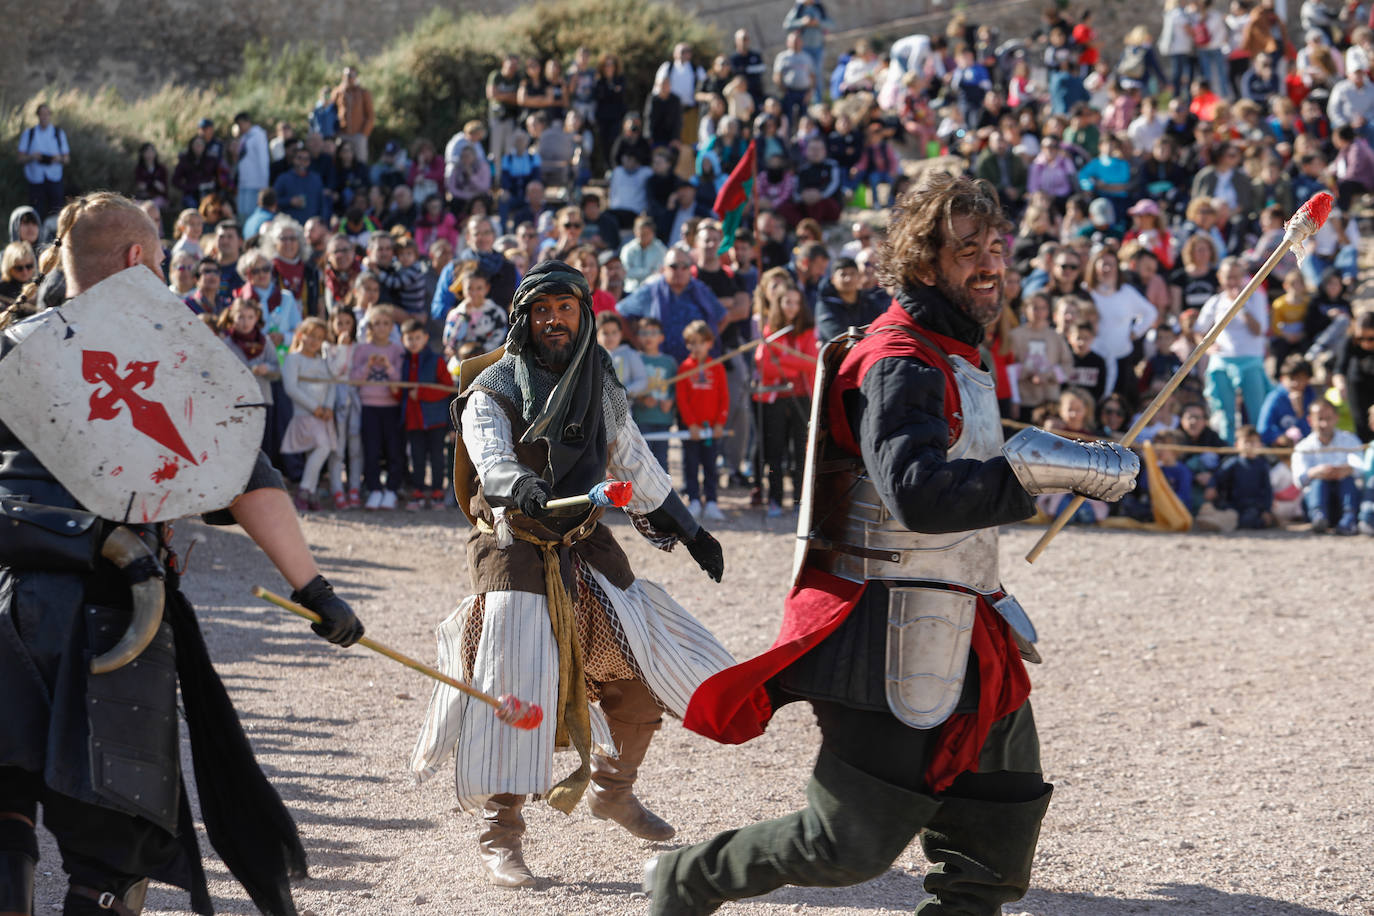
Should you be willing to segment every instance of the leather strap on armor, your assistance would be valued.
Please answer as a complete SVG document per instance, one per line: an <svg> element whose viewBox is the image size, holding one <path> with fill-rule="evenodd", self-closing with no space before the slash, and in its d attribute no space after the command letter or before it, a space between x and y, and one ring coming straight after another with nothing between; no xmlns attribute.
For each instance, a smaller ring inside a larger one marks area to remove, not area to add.
<svg viewBox="0 0 1374 916"><path fill-rule="evenodd" d="M121 916L140 916L146 898L148 878L136 882L119 896L110 891L103 891L77 884L70 884L68 888L68 897L74 896L92 901L101 910Z"/></svg>
<svg viewBox="0 0 1374 916"><path fill-rule="evenodd" d="M83 511L36 504L12 498L0 498L0 566L21 569L61 572L89 572L94 569L100 550L104 527L96 515Z"/></svg>
<svg viewBox="0 0 1374 916"><path fill-rule="evenodd" d="M1117 443L1104 441L1082 442L1062 437L1032 426L1022 430L1005 443L1002 450L1021 485L1030 494L1073 492L1086 498L1115 502L1134 489L1140 466L1138 456Z"/></svg>

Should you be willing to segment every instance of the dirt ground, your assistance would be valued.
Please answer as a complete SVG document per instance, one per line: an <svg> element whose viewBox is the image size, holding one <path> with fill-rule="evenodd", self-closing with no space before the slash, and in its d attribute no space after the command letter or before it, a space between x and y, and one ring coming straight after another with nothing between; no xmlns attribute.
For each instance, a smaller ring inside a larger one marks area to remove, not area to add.
<svg viewBox="0 0 1374 916"><path fill-rule="evenodd" d="M1284 533L1220 536L1069 530L1031 567L1021 559L1041 530L1017 526L1003 532L1003 578L1036 620L1046 663L1031 669L1047 779L1057 786L1039 846L1032 891L1005 913L1041 916L1374 914L1374 718L1367 710L1366 650L1374 618L1369 539ZM186 581L211 649L264 767L298 820L312 872L295 890L302 914L633 914L647 911L638 890L641 862L654 852L797 808L816 752L817 734L802 704L785 708L764 737L742 747L717 746L670 723L656 740L638 788L642 798L679 828L666 847L640 841L579 809L570 818L539 804L527 807L526 859L541 880L536 888L504 891L485 884L474 852L474 819L455 813L451 781L441 776L417 788L405 767L431 690L426 679L360 647L342 651L314 637L300 621L249 596L252 584L285 591L279 577L239 531L182 523L177 541L204 532ZM445 511L414 514L317 513L305 525L326 573L364 618L370 636L424 661L434 659L433 626L469 591L460 515ZM764 649L774 637L792 556L791 518L771 520L727 494L728 521L714 526L728 560L724 584L711 583L683 551L657 552L620 518L612 523L639 575L661 581L742 659ZM859 887L832 890L789 888L722 912L768 914L823 910L837 914L908 912L922 899L923 856L914 843L884 876ZM255 912L218 860L206 855L216 909L227 914ZM45 836L37 912L54 910L61 895L58 855ZM187 912L184 892L155 885L145 913Z"/></svg>

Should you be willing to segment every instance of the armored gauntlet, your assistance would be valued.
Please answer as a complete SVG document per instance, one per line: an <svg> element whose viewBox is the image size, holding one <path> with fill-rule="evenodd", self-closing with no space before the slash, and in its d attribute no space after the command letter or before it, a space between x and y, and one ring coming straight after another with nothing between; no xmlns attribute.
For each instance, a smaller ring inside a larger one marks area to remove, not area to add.
<svg viewBox="0 0 1374 916"><path fill-rule="evenodd" d="M1139 459L1133 452L1116 443L1105 441L1083 442L1065 438L1037 428L1026 428L1004 443L1002 451L1022 486L1032 495L1070 491L1087 498L1115 502L1134 489L1139 469Z"/></svg>

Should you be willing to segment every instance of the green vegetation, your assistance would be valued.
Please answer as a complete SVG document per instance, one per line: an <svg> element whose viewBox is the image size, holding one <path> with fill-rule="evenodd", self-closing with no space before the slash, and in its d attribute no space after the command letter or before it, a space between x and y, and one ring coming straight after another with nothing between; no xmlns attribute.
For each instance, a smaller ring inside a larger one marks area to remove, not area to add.
<svg viewBox="0 0 1374 916"><path fill-rule="evenodd" d="M145 141L154 142L170 174L201 116L212 116L224 132L236 111L247 110L265 127L284 119L304 129L306 116L324 85L333 85L344 62L358 65L362 82L373 91L378 122L372 143L428 137L441 147L466 120L486 117L485 79L506 51L569 62L576 48L586 45L598 60L603 53L620 58L630 100L647 97L656 67L670 56L672 45L683 40L695 46L697 60L706 66L722 44L712 28L667 3L638 0L542 0L502 16L458 15L438 9L371 59L361 59L345 46L333 54L318 46L254 44L245 49L243 68L223 85L204 89L172 85L131 101L110 90L94 94L52 88L0 113L0 213L27 202L27 188L15 155L19 132L35 122L34 111L41 100L51 104L55 121L67 134L74 154L65 174L68 195L103 187L129 191L138 147Z"/></svg>

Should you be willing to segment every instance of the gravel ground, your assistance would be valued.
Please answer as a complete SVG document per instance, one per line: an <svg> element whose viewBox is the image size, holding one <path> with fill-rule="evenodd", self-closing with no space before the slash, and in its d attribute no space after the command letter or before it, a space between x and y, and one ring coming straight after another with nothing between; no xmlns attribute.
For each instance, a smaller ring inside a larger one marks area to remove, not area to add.
<svg viewBox="0 0 1374 916"><path fill-rule="evenodd" d="M1038 916L1121 916L1138 913L1304 916L1374 913L1374 752L1363 649L1373 620L1369 540L1300 533L1171 536L1121 531L1067 531L1033 568L1021 560L1041 529L1016 526L1003 533L1003 579L1037 620L1046 664L1031 669L1045 768L1057 789L1042 834L1031 893L1005 912ZM298 620L250 598L253 583L284 591L281 580L239 531L184 523L177 541L204 531L186 582L214 655L264 767L298 819L312 873L295 891L302 914L631 914L647 910L639 889L640 862L660 849L580 810L568 818L540 804L527 807L526 857L540 884L513 892L485 884L475 854L473 818L455 813L451 782L441 777L416 788L405 767L430 692L426 679L360 647L343 652L317 639ZM326 573L363 616L370 636L424 661L434 658L433 627L469 589L459 516L449 511L418 514L318 513L305 526ZM679 828L673 844L699 841L719 831L798 808L818 741L804 705L781 711L767 735L743 747L720 747L671 724L656 738L639 794ZM728 521L715 527L728 558L725 584L710 583L684 552L658 553L619 519L612 522L639 575L661 581L742 659L768 646L775 632L792 559L791 519L767 520L727 494ZM914 844L883 877L858 887L832 890L791 888L722 910L740 914L909 912L922 897L923 856ZM241 887L207 854L215 907L223 913L254 913ZM61 893L57 852L45 836L38 912L52 911ZM186 912L183 892L155 886L146 913Z"/></svg>

